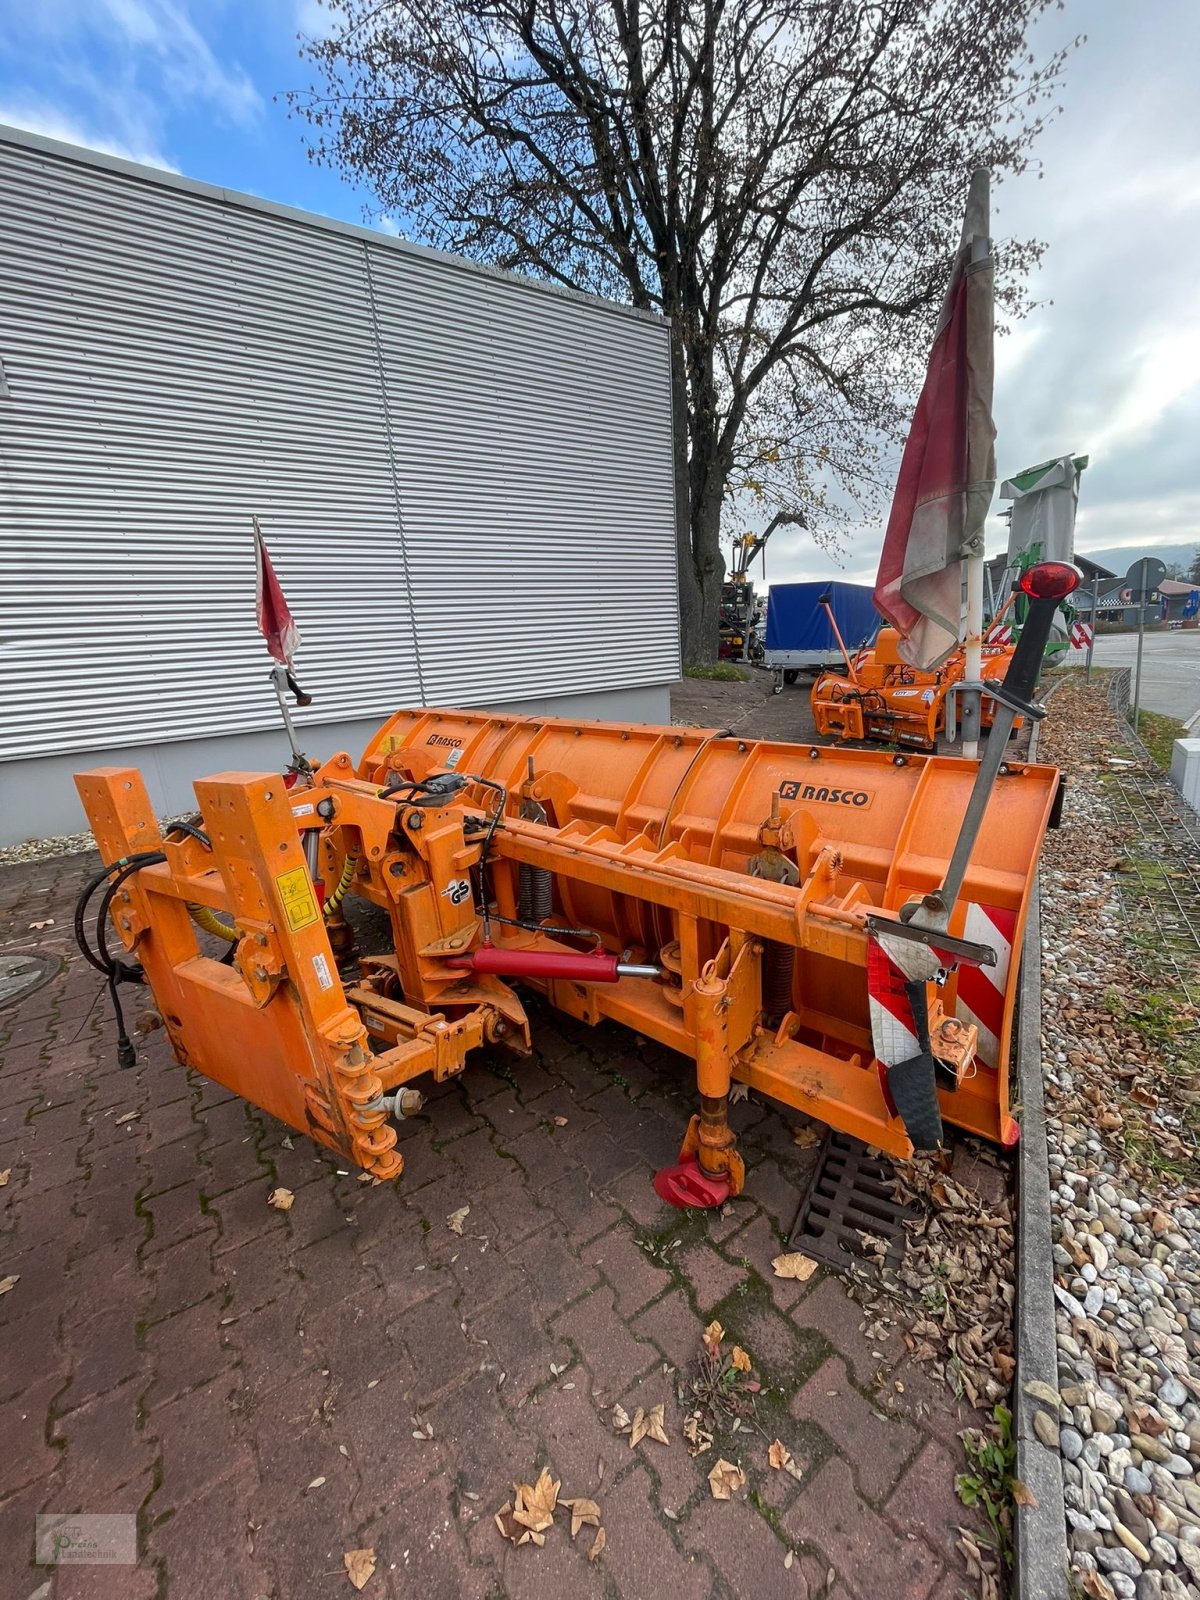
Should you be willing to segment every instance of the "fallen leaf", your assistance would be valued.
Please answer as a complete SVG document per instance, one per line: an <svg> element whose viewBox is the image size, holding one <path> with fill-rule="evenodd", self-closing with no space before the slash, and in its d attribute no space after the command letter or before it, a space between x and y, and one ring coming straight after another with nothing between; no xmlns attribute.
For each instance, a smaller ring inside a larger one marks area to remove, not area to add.
<svg viewBox="0 0 1200 1600"><path fill-rule="evenodd" d="M553 1480L548 1470L543 1468L535 1484L514 1484L515 1494L513 1520L538 1535L551 1526L562 1480Z"/></svg>
<svg viewBox="0 0 1200 1600"><path fill-rule="evenodd" d="M570 1535L573 1541L582 1525L599 1526L600 1509L596 1502L586 1498L562 1499L561 1504L570 1509L571 1515L571 1530Z"/></svg>
<svg viewBox="0 0 1200 1600"><path fill-rule="evenodd" d="M715 1319L705 1329L703 1335L704 1344L712 1348L718 1347L725 1334L723 1326Z"/></svg>
<svg viewBox="0 0 1200 1600"><path fill-rule="evenodd" d="M13 1289L20 1280L20 1275L8 1275L0 1280L0 1295L5 1294Z"/></svg>
<svg viewBox="0 0 1200 1600"><path fill-rule="evenodd" d="M373 1180L373 1175L369 1172L363 1171L358 1174L357 1181L361 1184L371 1183Z"/></svg>
<svg viewBox="0 0 1200 1600"><path fill-rule="evenodd" d="M553 1120L555 1127L563 1127L568 1125L568 1118L564 1116L555 1116Z"/></svg>
<svg viewBox="0 0 1200 1600"><path fill-rule="evenodd" d="M731 1084L728 1096L728 1103L731 1105L747 1100L749 1089L748 1083L736 1082Z"/></svg>
<svg viewBox="0 0 1200 1600"><path fill-rule="evenodd" d="M630 1444L631 1450L647 1437L668 1446L669 1439L665 1432L664 1404L660 1403L647 1412L638 1406L631 1425Z"/></svg>
<svg viewBox="0 0 1200 1600"><path fill-rule="evenodd" d="M1014 1478L1011 1486L1012 1498L1017 1505L1034 1508L1038 1507L1038 1501L1034 1493L1022 1480Z"/></svg>
<svg viewBox="0 0 1200 1600"><path fill-rule="evenodd" d="M739 1467L721 1457L715 1464L708 1475L708 1480L713 1498L721 1500L730 1500L734 1492L745 1486L745 1475Z"/></svg>
<svg viewBox="0 0 1200 1600"><path fill-rule="evenodd" d="M307 1485L307 1490L318 1488L326 1482L325 1476L318 1476Z"/></svg>
<svg viewBox="0 0 1200 1600"><path fill-rule="evenodd" d="M55 925L54 919L47 919L46 920L33 922L28 926L33 930L41 930Z"/></svg>
<svg viewBox="0 0 1200 1600"><path fill-rule="evenodd" d="M700 1414L695 1412L683 1424L683 1432L690 1455L694 1457L711 1448L713 1441L713 1436L702 1428Z"/></svg>
<svg viewBox="0 0 1200 1600"><path fill-rule="evenodd" d="M611 1419L615 1431L622 1433L629 1431L632 1425L630 1417L619 1403L612 1406Z"/></svg>
<svg viewBox="0 0 1200 1600"><path fill-rule="evenodd" d="M294 1147L293 1141L290 1135L282 1137L281 1146L291 1151Z"/></svg>
<svg viewBox="0 0 1200 1600"><path fill-rule="evenodd" d="M11 1168L0 1171L0 1188L8 1184L11 1172Z"/></svg>
<svg viewBox="0 0 1200 1600"><path fill-rule="evenodd" d="M126 1113L117 1118L115 1126L129 1123L140 1118L141 1113L135 1110Z"/></svg>
<svg viewBox="0 0 1200 1600"><path fill-rule="evenodd" d="M376 1554L373 1548L350 1549L344 1553L344 1564L349 1580L356 1590L362 1590L375 1571L376 1561Z"/></svg>
<svg viewBox="0 0 1200 1600"><path fill-rule="evenodd" d="M792 1458L790 1451L777 1439L770 1444L768 1451L768 1457L769 1465L774 1469L779 1470L785 1467Z"/></svg>
<svg viewBox="0 0 1200 1600"><path fill-rule="evenodd" d="M797 1146L803 1148L810 1148L820 1143L822 1135L811 1125L798 1127L793 1130L793 1143Z"/></svg>
<svg viewBox="0 0 1200 1600"><path fill-rule="evenodd" d="M817 1270L818 1263L801 1252L793 1252L776 1256L773 1260L772 1264L775 1275L781 1278L807 1281Z"/></svg>
<svg viewBox="0 0 1200 1600"><path fill-rule="evenodd" d="M785 1570L790 1570L794 1562L794 1553L790 1548L786 1554L784 1560L784 1564Z"/></svg>
<svg viewBox="0 0 1200 1600"><path fill-rule="evenodd" d="M606 1541L606 1533L604 1527L598 1527L596 1535L588 1554L588 1562L594 1562L600 1555L605 1547Z"/></svg>
<svg viewBox="0 0 1200 1600"><path fill-rule="evenodd" d="M731 1364L736 1371L749 1372L752 1367L751 1359L745 1350L735 1344L731 1354Z"/></svg>
<svg viewBox="0 0 1200 1600"><path fill-rule="evenodd" d="M451 1213L447 1217L447 1225L450 1231L460 1237L463 1233L463 1226L470 1211L470 1205L466 1205Z"/></svg>
<svg viewBox="0 0 1200 1600"><path fill-rule="evenodd" d="M294 1203L294 1195L292 1191L282 1186L272 1191L268 1198L268 1204L273 1207L282 1211L290 1210Z"/></svg>

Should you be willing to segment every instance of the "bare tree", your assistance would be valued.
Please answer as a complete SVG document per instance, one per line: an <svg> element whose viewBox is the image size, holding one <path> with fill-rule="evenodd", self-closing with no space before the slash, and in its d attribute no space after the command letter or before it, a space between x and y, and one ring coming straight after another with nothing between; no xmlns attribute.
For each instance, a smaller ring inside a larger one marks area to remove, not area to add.
<svg viewBox="0 0 1200 1600"><path fill-rule="evenodd" d="M1025 169L1067 53L1031 54L1028 30L1050 0L328 0L330 33L303 46L324 81L292 99L317 129L312 155L367 183L415 236L443 248L659 311L672 320L681 620L685 661L714 657L724 563L719 542L723 507L758 502L802 511L811 529L831 529L854 502L877 507L883 460L900 435L959 226L969 169L983 162L999 177ZM1002 254L1001 306L1019 312L1024 278L1040 247L1011 242Z"/></svg>

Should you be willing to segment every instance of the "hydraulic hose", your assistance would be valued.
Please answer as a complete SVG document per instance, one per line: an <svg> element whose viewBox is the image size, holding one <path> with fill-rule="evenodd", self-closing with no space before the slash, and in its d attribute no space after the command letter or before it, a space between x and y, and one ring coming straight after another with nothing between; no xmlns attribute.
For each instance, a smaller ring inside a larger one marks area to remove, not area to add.
<svg viewBox="0 0 1200 1600"><path fill-rule="evenodd" d="M201 929L232 944L238 940L239 935L235 926L224 922L209 908L188 902L187 907L190 917Z"/></svg>
<svg viewBox="0 0 1200 1600"><path fill-rule="evenodd" d="M345 862L340 880L332 892L326 897L323 909L325 918L329 918L339 907L353 880L360 855L348 853Z"/></svg>

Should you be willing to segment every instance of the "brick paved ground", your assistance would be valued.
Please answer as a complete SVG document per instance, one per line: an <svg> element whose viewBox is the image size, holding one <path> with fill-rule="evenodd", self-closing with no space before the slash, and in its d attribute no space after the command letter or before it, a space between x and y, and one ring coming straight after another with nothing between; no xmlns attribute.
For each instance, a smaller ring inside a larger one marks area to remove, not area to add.
<svg viewBox="0 0 1200 1600"><path fill-rule="evenodd" d="M0 1218L0 1273L21 1279L0 1301L0 1595L23 1600L48 1578L32 1561L36 1512L137 1512L140 1566L60 1568L48 1595L293 1600L352 1593L342 1568L346 1548L374 1546L379 1565L364 1594L440 1600L637 1599L948 1600L968 1590L955 1557L957 1430L971 1420L906 1365L899 1335L872 1343L836 1277L787 1284L769 1271L814 1155L793 1145L785 1117L749 1103L735 1108L750 1176L729 1217L674 1212L657 1201L648 1176L673 1158L691 1102L675 1058L614 1028L592 1032L544 1013L537 1020L538 1059L509 1069L497 1059L434 1094L427 1117L403 1127L407 1171L398 1186L366 1186L298 1134L288 1149L283 1126L176 1065L155 1033L130 1072L115 1067L107 1006L69 942L71 908L92 856L10 868L0 874L0 948L18 944L62 956L60 975L0 1018ZM716 1452L692 1461L683 1445L671 1367L687 1368L713 1314L752 1354L767 1386L761 1402L766 1433L717 1441L748 1473L748 1492L729 1504L712 1501L704 1478ZM568 1493L600 1501L608 1546L593 1566L557 1525L542 1550L506 1546L491 1521L513 1482L548 1462ZM616 1400L628 1409L664 1401L672 1445L629 1448L604 1419ZM766 1443L778 1434L803 1468L802 1483L766 1467ZM286 1215L265 1203L277 1183L296 1192ZM471 1205L462 1239L448 1232L447 1214ZM414 1416L432 1425L432 1438L414 1439Z"/></svg>

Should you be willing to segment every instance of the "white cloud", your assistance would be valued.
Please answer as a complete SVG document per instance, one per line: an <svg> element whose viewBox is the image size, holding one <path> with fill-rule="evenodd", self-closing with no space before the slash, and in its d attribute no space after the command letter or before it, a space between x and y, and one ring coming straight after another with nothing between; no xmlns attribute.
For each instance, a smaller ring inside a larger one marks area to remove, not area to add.
<svg viewBox="0 0 1200 1600"><path fill-rule="evenodd" d="M294 15L294 24L297 32L314 40L330 37L338 28L338 18L322 0L296 0Z"/></svg>
<svg viewBox="0 0 1200 1600"><path fill-rule="evenodd" d="M264 109L262 97L245 70L237 62L218 59L201 26L214 15L213 0L47 0L43 3L8 7L0 34L0 80L16 87L0 94L8 121L35 131L172 170L169 131L173 116L201 116L246 129L257 126Z"/></svg>
<svg viewBox="0 0 1200 1600"><path fill-rule="evenodd" d="M376 219L376 226L378 230L392 237L401 237L401 229L394 219L386 214L381 214Z"/></svg>
<svg viewBox="0 0 1200 1600"><path fill-rule="evenodd" d="M0 123L19 128L43 136L172 172L179 171L153 144L129 141L104 134L68 113L35 100L0 101Z"/></svg>

